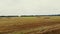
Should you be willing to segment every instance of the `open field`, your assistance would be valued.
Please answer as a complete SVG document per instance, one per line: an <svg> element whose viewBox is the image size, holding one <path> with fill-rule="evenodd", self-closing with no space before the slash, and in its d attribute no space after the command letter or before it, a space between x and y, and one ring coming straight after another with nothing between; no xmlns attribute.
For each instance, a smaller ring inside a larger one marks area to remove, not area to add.
<svg viewBox="0 0 60 34"><path fill-rule="evenodd" d="M0 17L0 34L60 34L60 16L41 16L39 17Z"/></svg>

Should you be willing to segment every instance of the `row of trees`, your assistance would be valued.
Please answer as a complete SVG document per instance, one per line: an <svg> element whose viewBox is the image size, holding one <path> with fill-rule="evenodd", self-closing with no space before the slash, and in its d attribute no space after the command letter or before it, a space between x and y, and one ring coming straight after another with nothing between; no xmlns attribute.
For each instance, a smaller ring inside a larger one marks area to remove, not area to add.
<svg viewBox="0 0 60 34"><path fill-rule="evenodd" d="M0 16L1 17L19 17L17 16Z"/></svg>
<svg viewBox="0 0 60 34"><path fill-rule="evenodd" d="M35 17L46 16L60 16L60 14L56 15L27 15L15 16L0 16L1 17Z"/></svg>
<svg viewBox="0 0 60 34"><path fill-rule="evenodd" d="M58 15L23 15L20 17L35 17L46 16L60 16L60 14Z"/></svg>

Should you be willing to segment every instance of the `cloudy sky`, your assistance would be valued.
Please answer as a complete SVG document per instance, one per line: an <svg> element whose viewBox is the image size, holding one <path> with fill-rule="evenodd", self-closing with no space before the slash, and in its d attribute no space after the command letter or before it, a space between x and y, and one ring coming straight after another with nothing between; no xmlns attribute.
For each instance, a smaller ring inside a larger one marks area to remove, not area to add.
<svg viewBox="0 0 60 34"><path fill-rule="evenodd" d="M25 15L23 14L28 15L37 15L35 14L39 15L43 15L54 14L60 14L60 0L0 0L0 15Z"/></svg>

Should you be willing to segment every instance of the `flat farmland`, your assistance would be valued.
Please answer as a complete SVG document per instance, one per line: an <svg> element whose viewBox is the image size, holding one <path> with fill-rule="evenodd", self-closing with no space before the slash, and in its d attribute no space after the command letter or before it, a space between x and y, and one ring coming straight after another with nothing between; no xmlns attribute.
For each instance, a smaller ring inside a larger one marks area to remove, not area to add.
<svg viewBox="0 0 60 34"><path fill-rule="evenodd" d="M41 16L39 17L0 17L0 34L60 34L60 16Z"/></svg>

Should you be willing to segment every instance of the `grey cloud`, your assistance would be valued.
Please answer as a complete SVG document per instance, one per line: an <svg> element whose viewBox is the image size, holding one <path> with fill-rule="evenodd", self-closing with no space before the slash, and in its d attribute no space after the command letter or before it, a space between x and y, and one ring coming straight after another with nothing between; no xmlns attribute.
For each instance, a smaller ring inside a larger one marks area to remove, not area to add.
<svg viewBox="0 0 60 34"><path fill-rule="evenodd" d="M7 15L14 14L22 15L20 14L55 14L56 13L56 14L60 13L60 0L0 0L0 15L2 14L6 15L5 14ZM58 10L53 10L56 9ZM57 11L58 12L56 12L56 11Z"/></svg>

